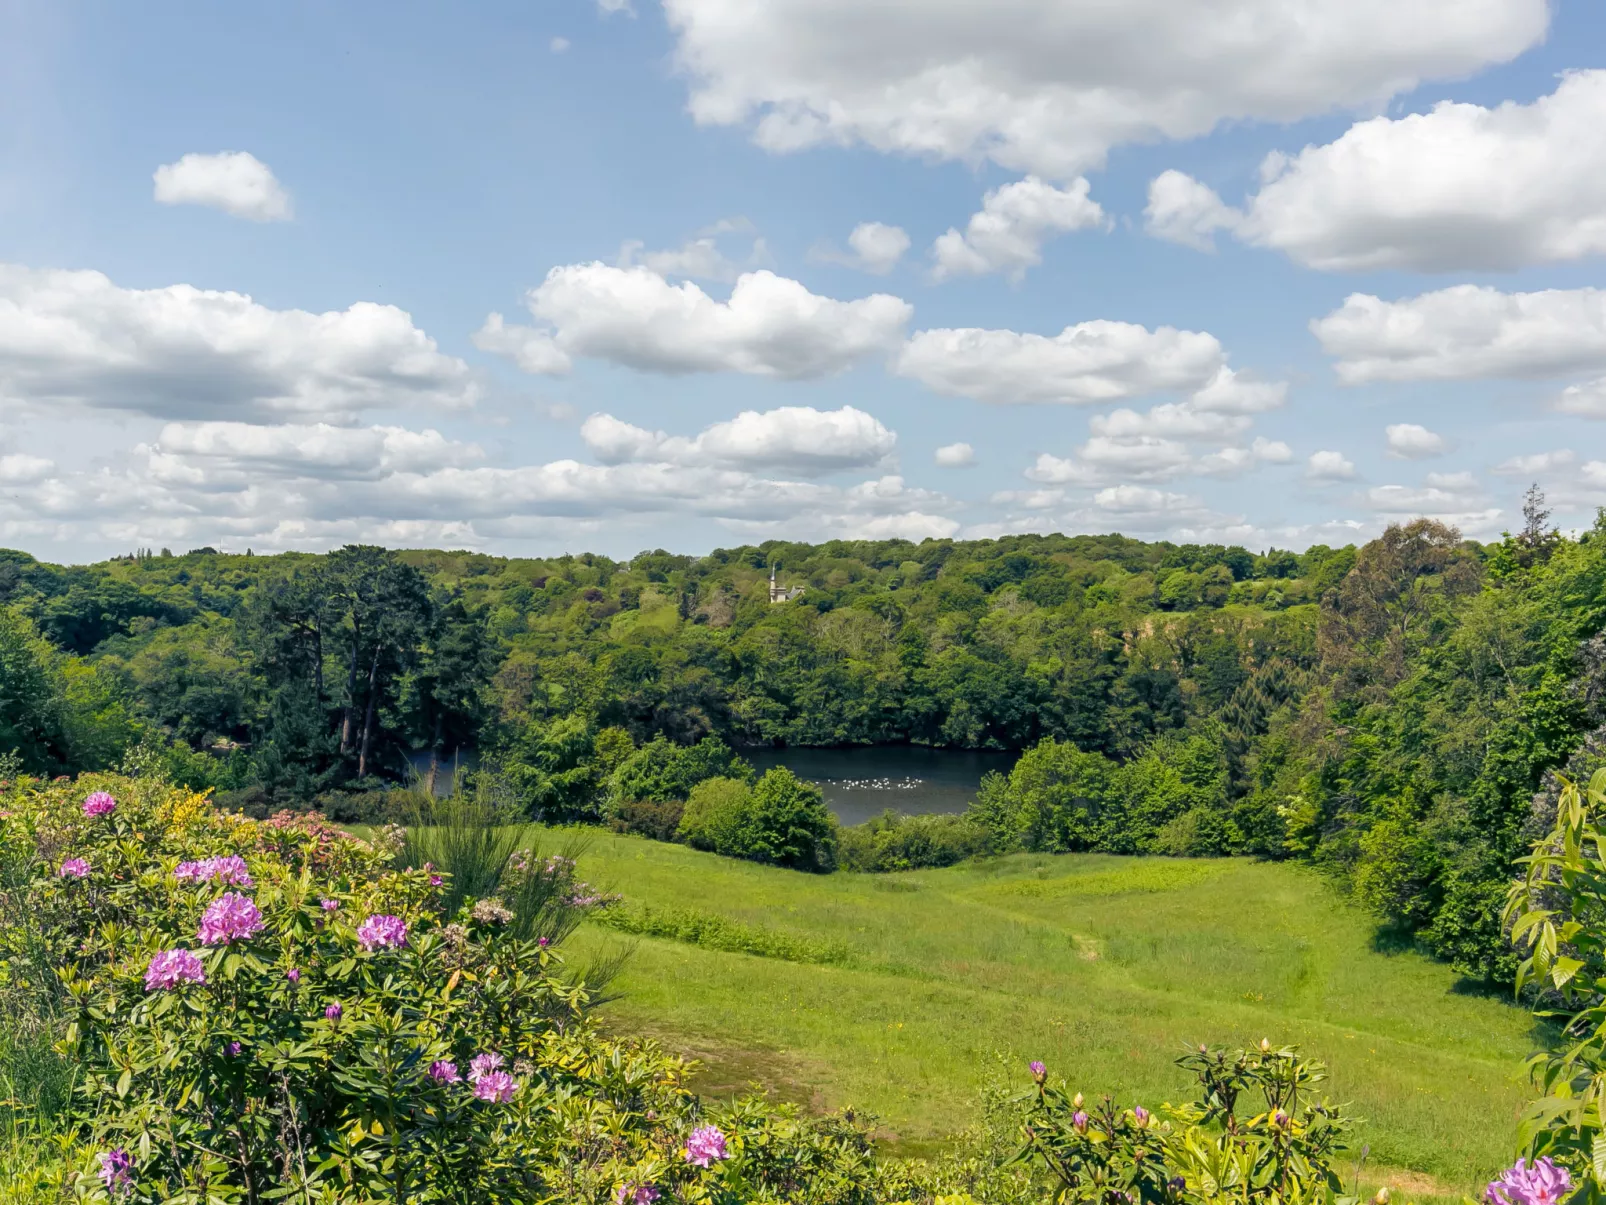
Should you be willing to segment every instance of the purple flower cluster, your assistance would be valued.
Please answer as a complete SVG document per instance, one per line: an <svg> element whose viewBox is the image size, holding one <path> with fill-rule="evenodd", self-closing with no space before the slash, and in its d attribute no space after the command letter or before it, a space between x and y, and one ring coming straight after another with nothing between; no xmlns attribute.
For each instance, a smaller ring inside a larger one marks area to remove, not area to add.
<svg viewBox="0 0 1606 1205"><path fill-rule="evenodd" d="M1549 1157L1541 1157L1529 1167L1521 1157L1497 1179L1488 1184L1484 1196L1489 1205L1554 1205L1574 1187L1567 1168L1556 1166Z"/></svg>
<svg viewBox="0 0 1606 1205"><path fill-rule="evenodd" d="M335 911L339 909L340 905L339 901L332 899L325 898L320 900L320 907L327 913Z"/></svg>
<svg viewBox="0 0 1606 1205"><path fill-rule="evenodd" d="M728 1152L725 1135L717 1127L705 1126L694 1130L687 1140L684 1152L684 1159L689 1163L706 1168L714 1162L728 1158Z"/></svg>
<svg viewBox="0 0 1606 1205"><path fill-rule="evenodd" d="M325 1017L332 1021L337 1021L341 1018L343 1011L342 1006L337 1002L327 1006L325 1010Z"/></svg>
<svg viewBox="0 0 1606 1205"><path fill-rule="evenodd" d="M519 1087L511 1075L500 1069L504 1061L502 1056L492 1053L482 1053L471 1060L468 1078L473 1087L474 1096L480 1100L504 1103L511 1101Z"/></svg>
<svg viewBox="0 0 1606 1205"><path fill-rule="evenodd" d="M219 882L239 886L253 886L253 881L243 859L236 855L229 855L182 863L172 872L176 880L196 883Z"/></svg>
<svg viewBox="0 0 1606 1205"><path fill-rule="evenodd" d="M657 1189L650 1185L633 1185L623 1184L616 1190L615 1197L616 1205L651 1205L658 1200L660 1195Z"/></svg>
<svg viewBox="0 0 1606 1205"><path fill-rule="evenodd" d="M197 940L207 945L223 945L238 940L248 939L266 927L261 912L250 898L235 892L229 892L219 897L206 908L197 932Z"/></svg>
<svg viewBox="0 0 1606 1205"><path fill-rule="evenodd" d="M1042 1061L1034 1060L1029 1063L1029 1070L1034 1081L1039 1084L1043 1083L1046 1077L1046 1066Z"/></svg>
<svg viewBox="0 0 1606 1205"><path fill-rule="evenodd" d="M89 862L82 858L70 858L63 861L58 870L58 877L69 877L82 879L88 876L90 872Z"/></svg>
<svg viewBox="0 0 1606 1205"><path fill-rule="evenodd" d="M294 985L298 985L300 981L300 969L293 967L286 970L285 975L287 980Z"/></svg>
<svg viewBox="0 0 1606 1205"><path fill-rule="evenodd" d="M96 817L109 814L117 808L117 802L111 794L103 791L96 791L87 796L82 806L83 814L87 817Z"/></svg>
<svg viewBox="0 0 1606 1205"><path fill-rule="evenodd" d="M459 1082L462 1078L454 1062L447 1060L435 1060L429 1066L428 1071L429 1077L439 1083L447 1084Z"/></svg>
<svg viewBox="0 0 1606 1205"><path fill-rule="evenodd" d="M364 920L357 932L358 941L367 952L378 948L393 948L402 946L407 942L408 924L400 918L392 915L373 915Z"/></svg>
<svg viewBox="0 0 1606 1205"><path fill-rule="evenodd" d="M117 1148L103 1153L99 1157L100 1167L98 1175L107 1191L113 1195L117 1195L132 1188L132 1162L125 1149Z"/></svg>
<svg viewBox="0 0 1606 1205"><path fill-rule="evenodd" d="M206 984L204 968L199 956L187 949L173 948L154 955L145 974L145 990L171 990L186 982L201 984Z"/></svg>

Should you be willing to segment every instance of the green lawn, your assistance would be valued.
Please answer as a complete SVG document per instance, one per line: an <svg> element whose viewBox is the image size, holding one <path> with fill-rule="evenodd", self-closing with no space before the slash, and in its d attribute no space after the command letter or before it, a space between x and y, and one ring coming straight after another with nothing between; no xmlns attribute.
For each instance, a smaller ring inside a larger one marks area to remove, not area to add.
<svg viewBox="0 0 1606 1205"><path fill-rule="evenodd" d="M1170 1062L1185 1043L1296 1042L1332 1067L1331 1094L1361 1114L1373 1164L1423 1173L1402 1185L1420 1196L1465 1191L1510 1158L1514 1119L1526 1095L1520 1064L1538 1038L1528 1014L1502 1000L1459 991L1454 972L1416 955L1375 950L1372 924L1306 869L1254 862L1025 855L948 869L887 876L815 876L746 864L642 839L596 834L581 862L584 874L637 906L691 909L788 938L796 949L848 949L847 962L826 966L727 952L669 939L627 938L590 924L570 941L571 959L628 941L638 943L604 1015L620 1029L649 1034L705 1061L704 1091L736 1090L756 1082L817 1108L854 1105L877 1113L902 1150L927 1150L969 1122L979 1087L1004 1053L1024 1086L1023 1060L1039 1057L1077 1089L1150 1104L1177 1098L1184 1084Z"/></svg>

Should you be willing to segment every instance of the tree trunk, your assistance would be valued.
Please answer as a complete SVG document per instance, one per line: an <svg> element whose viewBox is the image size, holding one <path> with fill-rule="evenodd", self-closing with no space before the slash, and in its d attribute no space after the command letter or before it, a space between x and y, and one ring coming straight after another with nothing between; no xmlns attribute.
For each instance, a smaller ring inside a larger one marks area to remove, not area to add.
<svg viewBox="0 0 1606 1205"><path fill-rule="evenodd" d="M324 677L322 635L322 621L320 617L315 621L313 629L314 641L314 674L315 696L320 708L324 700Z"/></svg>
<svg viewBox="0 0 1606 1205"><path fill-rule="evenodd" d="M382 645L376 644L368 679L368 694L359 756L358 777L363 777L366 773L367 763L371 753L377 698L377 677Z"/></svg>
<svg viewBox="0 0 1606 1205"><path fill-rule="evenodd" d="M431 746L431 755L427 780L427 792L432 801L435 797L435 792L440 763L440 748L442 739L443 721L443 715L437 714L434 727L434 734Z"/></svg>
<svg viewBox="0 0 1606 1205"><path fill-rule="evenodd" d="M360 635L360 627L354 627L341 735L340 754L344 757L349 751L353 734L355 691L359 655Z"/></svg>

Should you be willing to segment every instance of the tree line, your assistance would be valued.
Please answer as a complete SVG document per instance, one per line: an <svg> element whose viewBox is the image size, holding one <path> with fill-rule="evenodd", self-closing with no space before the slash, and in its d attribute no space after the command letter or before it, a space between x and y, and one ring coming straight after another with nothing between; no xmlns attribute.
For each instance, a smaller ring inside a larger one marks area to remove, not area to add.
<svg viewBox="0 0 1606 1205"><path fill-rule="evenodd" d="M529 814L547 819L613 820L676 831L659 805L686 803L699 781L731 777L731 759L747 746L900 743L1025 751L1012 775L987 781L968 820L914 826L910 847L1251 854L1308 859L1345 883L1396 932L1482 977L1506 977L1514 966L1498 925L1499 900L1556 768L1582 772L1597 755L1606 689L1606 522L1572 539L1553 531L1534 493L1521 531L1484 545L1428 520L1397 526L1365 546L1289 551L1135 541L1118 536L1019 536L990 540L770 542L690 557L654 550L624 561L589 555L533 559L353 546L323 556L139 553L91 566L50 566L19 552L0 553L0 750L34 774L145 763L248 808L355 808L468 752L495 763ZM898 865L896 823L876 830L876 858ZM771 605L767 580L773 566L801 598Z"/></svg>

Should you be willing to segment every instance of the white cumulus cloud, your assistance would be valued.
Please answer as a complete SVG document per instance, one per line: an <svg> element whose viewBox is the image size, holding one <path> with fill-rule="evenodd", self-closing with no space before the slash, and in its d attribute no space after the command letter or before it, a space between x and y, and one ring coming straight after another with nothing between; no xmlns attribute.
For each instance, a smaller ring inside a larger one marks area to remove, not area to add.
<svg viewBox="0 0 1606 1205"><path fill-rule="evenodd" d="M1225 357L1219 341L1211 334L1160 327L1152 331L1140 325L1100 319L1068 326L1057 336L973 328L924 330L911 337L896 359L895 371L945 395L962 396L989 403L1082 403L1121 400L1156 392L1198 389L1213 380Z"/></svg>
<svg viewBox="0 0 1606 1205"><path fill-rule="evenodd" d="M100 272L33 269L0 263L0 398L41 404L69 402L177 419L299 416L349 422L362 410L413 404L459 407L472 403L477 391L466 363L442 353L406 312L392 306L361 301L342 311L272 310L239 293L204 290L181 284L145 290L120 288Z"/></svg>
<svg viewBox="0 0 1606 1205"><path fill-rule="evenodd" d="M1355 465L1339 451L1322 450L1314 453L1308 458L1306 475L1310 480L1320 482L1333 482L1353 479L1356 475Z"/></svg>
<svg viewBox="0 0 1606 1205"><path fill-rule="evenodd" d="M1232 230L1242 221L1242 213L1225 204L1214 190L1182 172L1173 169L1164 172L1150 183L1145 211L1145 229L1153 236L1204 251L1214 250L1214 235L1217 230Z"/></svg>
<svg viewBox="0 0 1606 1205"><path fill-rule="evenodd" d="M1592 288L1554 289L1528 293L1505 293L1487 286L1460 285L1389 303L1369 294L1351 294L1341 308L1310 325L1326 352L1337 357L1336 373L1345 382L1552 377L1606 367L1606 291Z"/></svg>
<svg viewBox="0 0 1606 1205"><path fill-rule="evenodd" d="M1442 436L1418 424L1401 423L1388 425L1385 432L1389 456L1401 459L1424 459L1442 455L1447 449L1447 443Z"/></svg>
<svg viewBox="0 0 1606 1205"><path fill-rule="evenodd" d="M893 269L912 244L909 237L902 228L877 222L859 224L849 235L848 242L860 265L866 271L875 274L885 274Z"/></svg>
<svg viewBox="0 0 1606 1205"><path fill-rule="evenodd" d="M779 152L823 144L862 143L882 151L968 161L988 158L1008 168L1066 180L1099 163L1115 144L1195 137L1232 118L1290 121L1347 106L1373 105L1429 79L1458 78L1513 58L1545 37L1549 14L1546 0L1230 0L1184 5L1171 0L1130 0L1117 4L1067 3L1062 0L929 0L916 6L897 0L663 0L681 69L690 81L692 114L701 124L750 125L759 144Z"/></svg>
<svg viewBox="0 0 1606 1205"><path fill-rule="evenodd" d="M526 300L532 315L548 325L538 328L511 325L494 313L474 338L480 348L510 356L529 372L566 372L572 357L599 358L650 373L730 372L787 379L810 379L836 374L873 355L895 347L913 310L905 301L883 293L848 302L815 295L798 282L765 270L741 274L726 302L717 301L692 282L673 284L647 267L616 267L597 262L554 268Z"/></svg>
<svg viewBox="0 0 1606 1205"><path fill-rule="evenodd" d="M897 436L868 413L846 406L834 411L820 411L810 407L784 407L765 412L745 411L731 420L713 424L695 437L673 436L640 428L607 414L594 414L581 425L581 437L603 463L645 462L791 471L806 476L877 465L893 453Z"/></svg>
<svg viewBox="0 0 1606 1205"><path fill-rule="evenodd" d="M250 153L234 151L214 154L188 153L173 163L158 166L154 174L154 200L167 205L191 204L216 208L235 216L259 222L286 221L293 217L291 197L267 166Z"/></svg>
<svg viewBox="0 0 1606 1205"><path fill-rule="evenodd" d="M1250 203L1239 233L1248 241L1282 251L1305 266L1331 270L1400 269L1422 271L1509 269L1606 253L1606 69L1566 74L1554 93L1527 104L1508 102L1491 108L1445 101L1427 113L1359 122L1332 143L1268 161L1265 183Z"/></svg>
<svg viewBox="0 0 1606 1205"><path fill-rule="evenodd" d="M976 463L975 449L969 444L962 441L938 447L934 454L934 462L938 467L953 468L969 467Z"/></svg>
<svg viewBox="0 0 1606 1205"><path fill-rule="evenodd" d="M1036 177L1030 176L985 194L982 210L972 215L963 233L951 228L937 239L932 249L935 279L1004 272L1018 281L1027 269L1040 264L1042 244L1056 234L1103 225L1104 210L1089 197L1089 181L1080 177L1063 190Z"/></svg>

